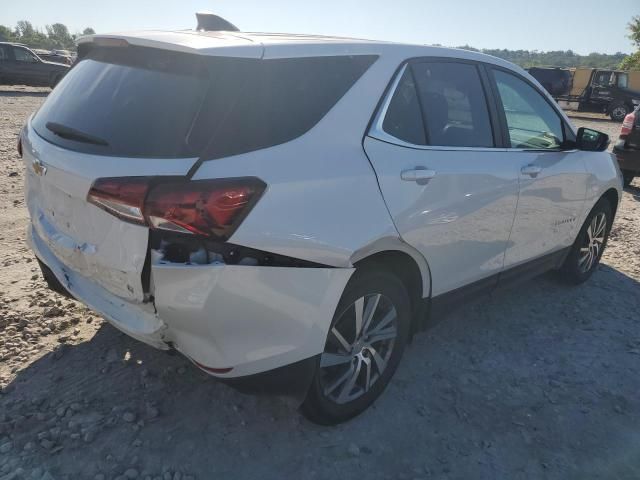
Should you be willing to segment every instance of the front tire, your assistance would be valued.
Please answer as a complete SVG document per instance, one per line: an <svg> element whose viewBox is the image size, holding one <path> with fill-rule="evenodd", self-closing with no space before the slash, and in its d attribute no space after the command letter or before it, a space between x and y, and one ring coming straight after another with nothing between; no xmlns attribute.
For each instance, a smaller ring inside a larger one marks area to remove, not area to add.
<svg viewBox="0 0 640 480"><path fill-rule="evenodd" d="M594 207L585 221L571 249L560 270L562 278L573 284L579 284L585 282L595 271L599 263L607 242L613 219L613 213L612 208L608 200L601 198Z"/></svg>
<svg viewBox="0 0 640 480"><path fill-rule="evenodd" d="M409 297L403 284L394 274L370 268L356 271L346 287L333 318L323 353L318 357L315 374L305 400L301 406L301 412L312 422L323 425L331 425L343 422L361 413L381 395L394 373L400 361L409 336L411 317L411 306Z"/></svg>

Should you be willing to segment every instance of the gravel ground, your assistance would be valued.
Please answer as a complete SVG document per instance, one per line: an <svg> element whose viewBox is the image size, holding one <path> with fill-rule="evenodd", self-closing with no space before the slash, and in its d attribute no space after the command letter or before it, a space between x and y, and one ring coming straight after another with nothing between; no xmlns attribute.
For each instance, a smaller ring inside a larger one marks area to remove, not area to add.
<svg viewBox="0 0 640 480"><path fill-rule="evenodd" d="M640 321L640 181L626 191L600 269L585 286L567 287L548 275L459 309L434 328L416 337L386 393L369 411L350 422L330 429L309 424L282 398L244 396L202 374L181 357L162 353L124 336L81 305L48 291L24 242L27 214L23 199L23 168L15 152L16 135L30 113L41 104L48 90L0 88L0 238L2 270L0 281L0 479L161 479L262 478L465 479L469 478L640 479ZM577 117L573 122L618 135L619 123Z"/></svg>

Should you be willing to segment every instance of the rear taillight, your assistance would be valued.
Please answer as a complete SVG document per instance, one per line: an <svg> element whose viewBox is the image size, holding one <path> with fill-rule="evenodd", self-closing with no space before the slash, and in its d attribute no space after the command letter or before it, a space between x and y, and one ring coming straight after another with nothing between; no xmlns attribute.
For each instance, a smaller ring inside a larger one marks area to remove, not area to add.
<svg viewBox="0 0 640 480"><path fill-rule="evenodd" d="M264 190L265 184L258 179L251 177L246 178L190 181L178 180L167 180L144 177L125 177L97 179L88 195L88 201L125 220L146 225L152 228L213 237L220 239L227 239L251 209Z"/></svg>
<svg viewBox="0 0 640 480"><path fill-rule="evenodd" d="M145 220L143 213L144 203L151 179L147 177L127 177L123 178L103 178L95 181L88 195L88 201L113 214L125 220L137 223L144 224Z"/></svg>
<svg viewBox="0 0 640 480"><path fill-rule="evenodd" d="M635 112L633 112L626 115L623 121L620 133L620 136L624 136L628 135L632 132L635 122L636 117L635 116Z"/></svg>

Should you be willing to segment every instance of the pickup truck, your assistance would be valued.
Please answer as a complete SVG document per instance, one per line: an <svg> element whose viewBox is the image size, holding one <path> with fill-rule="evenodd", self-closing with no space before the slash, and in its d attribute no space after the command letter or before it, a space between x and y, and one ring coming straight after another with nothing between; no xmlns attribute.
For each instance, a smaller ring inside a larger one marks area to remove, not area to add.
<svg viewBox="0 0 640 480"><path fill-rule="evenodd" d="M620 122L640 104L640 72L629 72L614 70L587 68L550 68L532 67L529 72L556 100L563 109L581 111L606 113L612 120Z"/></svg>
<svg viewBox="0 0 640 480"><path fill-rule="evenodd" d="M0 84L11 85L48 86L53 88L62 78L66 74L70 67L67 65L46 61L37 56L32 50L23 45L14 43L0 42Z"/></svg>

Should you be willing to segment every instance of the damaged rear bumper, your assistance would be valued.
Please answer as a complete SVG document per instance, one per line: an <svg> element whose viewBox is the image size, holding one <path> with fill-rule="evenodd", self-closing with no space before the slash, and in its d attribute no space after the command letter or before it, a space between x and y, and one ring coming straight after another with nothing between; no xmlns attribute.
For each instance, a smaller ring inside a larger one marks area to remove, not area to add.
<svg viewBox="0 0 640 480"><path fill-rule="evenodd" d="M243 377L273 370L309 359L322 352L332 317L346 284L353 272L354 268L313 268L210 264L201 265L164 263L151 265L151 288L153 303L132 303L112 294L91 279L83 276L64 265L30 226L29 242L36 255L73 296L101 314L116 327L134 338L161 349L174 347L203 369L221 378Z"/></svg>

